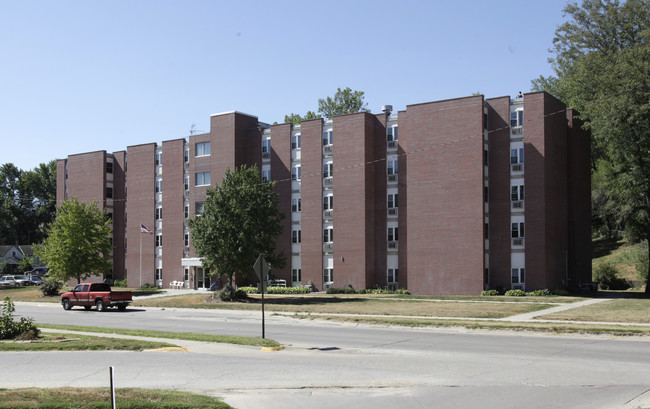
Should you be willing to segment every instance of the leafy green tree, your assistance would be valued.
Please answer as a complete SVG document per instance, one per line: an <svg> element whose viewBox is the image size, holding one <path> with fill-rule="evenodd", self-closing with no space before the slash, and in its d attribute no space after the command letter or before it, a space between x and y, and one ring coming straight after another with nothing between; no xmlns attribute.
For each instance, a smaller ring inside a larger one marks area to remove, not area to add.
<svg viewBox="0 0 650 409"><path fill-rule="evenodd" d="M322 114L325 118L330 119L338 115L342 115L359 112L369 112L367 105L364 101L364 91L352 91L348 86L344 89L338 88L334 96L318 100L319 107L318 112Z"/></svg>
<svg viewBox="0 0 650 409"><path fill-rule="evenodd" d="M285 115L284 123L291 123L295 125L300 124L300 122L307 120L316 119L321 117L321 116L312 111L308 111L303 117L298 114L291 113L290 115Z"/></svg>
<svg viewBox="0 0 650 409"><path fill-rule="evenodd" d="M607 183L608 197L621 200L619 212L627 229L644 238L650 238L650 138L650 0L628 0L623 3L615 0L583 0L581 4L569 3L564 10L569 19L555 31L553 56L550 60L556 75L548 78L541 77L532 82L534 89L544 89L554 94L579 110L586 127L591 130L593 136L592 153L594 168L605 160L611 168L611 181ZM646 285L646 293L650 295L650 286Z"/></svg>
<svg viewBox="0 0 650 409"><path fill-rule="evenodd" d="M197 253L202 260L203 266L214 275L227 277L232 285L234 274L239 273L246 276L253 271L253 266L259 254L264 254L266 259L273 267L282 268L286 262L283 253L276 254L276 239L282 231L281 220L285 217L278 209L278 195L274 191L274 183L262 183L258 168L244 166L234 171L227 170L221 185L213 189L208 188L203 212L190 220L191 237Z"/></svg>
<svg viewBox="0 0 650 409"><path fill-rule="evenodd" d="M49 268L49 275L54 278L63 281L76 278L78 282L92 275L102 275L110 273L112 267L111 262L111 254L112 250L110 221L105 212L98 209L96 203L79 203L75 197L64 202L57 208L55 221L47 229L48 236L41 245L36 246L35 253Z"/></svg>

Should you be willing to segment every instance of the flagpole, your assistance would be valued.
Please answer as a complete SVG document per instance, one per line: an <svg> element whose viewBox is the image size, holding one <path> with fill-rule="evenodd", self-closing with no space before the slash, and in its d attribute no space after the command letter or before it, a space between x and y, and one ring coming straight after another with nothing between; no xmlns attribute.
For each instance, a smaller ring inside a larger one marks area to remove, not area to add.
<svg viewBox="0 0 650 409"><path fill-rule="evenodd" d="M140 241L139 246L140 244L139 263L139 269L140 283L140 287L142 287L142 245L142 233L139 234L140 238Z"/></svg>

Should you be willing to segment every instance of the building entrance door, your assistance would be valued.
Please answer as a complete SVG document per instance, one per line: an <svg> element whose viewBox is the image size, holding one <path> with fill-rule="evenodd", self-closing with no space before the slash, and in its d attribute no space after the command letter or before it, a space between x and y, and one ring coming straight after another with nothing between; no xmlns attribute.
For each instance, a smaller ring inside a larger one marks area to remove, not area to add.
<svg viewBox="0 0 650 409"><path fill-rule="evenodd" d="M206 276L205 272L203 268L199 267L196 271L196 275L197 289L205 289L209 287L209 280L206 280Z"/></svg>

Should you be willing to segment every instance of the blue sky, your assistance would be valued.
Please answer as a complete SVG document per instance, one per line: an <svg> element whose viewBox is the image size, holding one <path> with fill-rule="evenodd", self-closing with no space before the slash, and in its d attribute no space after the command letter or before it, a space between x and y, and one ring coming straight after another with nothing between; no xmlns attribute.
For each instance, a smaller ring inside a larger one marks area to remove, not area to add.
<svg viewBox="0 0 650 409"><path fill-rule="evenodd" d="M210 114L235 110L255 115L264 123L282 122L285 114L317 110L317 99L332 95L338 87L364 91L369 109L377 114L386 103L400 110L411 104L465 96L480 92L492 98L529 91L531 79L552 73L547 60L555 28L563 22L564 0L494 1L477 0L439 1L310 1L91 0L0 0L0 164L11 162L26 171L43 163L73 154L98 150L119 151L130 145L187 137L193 123L199 131L208 131Z"/></svg>

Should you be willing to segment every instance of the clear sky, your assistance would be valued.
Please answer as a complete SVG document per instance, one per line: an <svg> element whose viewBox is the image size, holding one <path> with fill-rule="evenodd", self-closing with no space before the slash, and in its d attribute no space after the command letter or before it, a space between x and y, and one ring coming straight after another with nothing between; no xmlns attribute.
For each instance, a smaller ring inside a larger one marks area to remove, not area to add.
<svg viewBox="0 0 650 409"><path fill-rule="evenodd" d="M369 110L377 114L386 103L400 110L411 104L467 96L479 91L490 98L530 91L531 79L552 73L547 60L555 28L562 23L565 0L488 1L484 0L318 1L172 0L0 0L0 164L11 162L23 170L76 153L103 150L110 152L124 150L130 145L187 137L193 123L199 131L209 132L209 115L234 110L257 116L264 123L282 122L285 114L317 110L317 99L332 95L338 87L364 91Z"/></svg>

